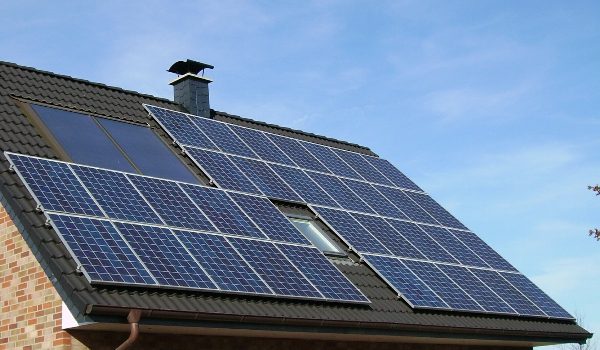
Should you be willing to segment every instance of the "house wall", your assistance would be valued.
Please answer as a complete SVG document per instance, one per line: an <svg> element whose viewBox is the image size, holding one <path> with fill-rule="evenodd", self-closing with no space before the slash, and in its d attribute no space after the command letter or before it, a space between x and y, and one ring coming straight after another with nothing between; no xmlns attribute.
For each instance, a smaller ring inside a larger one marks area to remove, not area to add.
<svg viewBox="0 0 600 350"><path fill-rule="evenodd" d="M61 326L62 302L55 289L19 232L5 209L0 204L0 350L9 349L57 349L61 350L76 349L83 349L82 345L67 333L63 331Z"/></svg>

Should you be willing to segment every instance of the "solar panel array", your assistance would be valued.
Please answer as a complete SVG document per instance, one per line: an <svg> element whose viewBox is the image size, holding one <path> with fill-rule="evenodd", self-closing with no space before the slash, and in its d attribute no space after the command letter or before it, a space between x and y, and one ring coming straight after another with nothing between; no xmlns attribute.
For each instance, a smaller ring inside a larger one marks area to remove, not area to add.
<svg viewBox="0 0 600 350"><path fill-rule="evenodd" d="M235 293L356 303L370 302L321 252L317 250L267 198L209 187L91 167L5 152L6 156L77 263L81 271L92 284L129 285Z"/></svg>
<svg viewBox="0 0 600 350"><path fill-rule="evenodd" d="M388 282L391 287L413 307L571 319L570 315L464 225L391 164L383 159L204 118L153 106L145 105L149 112L174 140L219 187L248 193L261 194L270 198L306 204L354 251Z"/></svg>

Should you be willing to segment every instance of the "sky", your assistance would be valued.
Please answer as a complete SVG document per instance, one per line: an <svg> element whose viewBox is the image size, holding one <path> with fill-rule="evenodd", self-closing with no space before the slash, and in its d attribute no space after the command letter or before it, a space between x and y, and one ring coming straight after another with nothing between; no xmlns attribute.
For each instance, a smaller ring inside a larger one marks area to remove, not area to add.
<svg viewBox="0 0 600 350"><path fill-rule="evenodd" d="M600 141L592 131L600 125L600 2L518 1L215 1L100 1L3 1L0 16L0 59L171 99L174 91L167 83L176 77L166 71L174 61L190 58L216 66L205 74L211 78L211 108L357 143L368 147L398 167L573 314L582 317L588 330L600 333L600 243L586 235L589 229L600 225L600 200L586 187L600 182Z"/></svg>

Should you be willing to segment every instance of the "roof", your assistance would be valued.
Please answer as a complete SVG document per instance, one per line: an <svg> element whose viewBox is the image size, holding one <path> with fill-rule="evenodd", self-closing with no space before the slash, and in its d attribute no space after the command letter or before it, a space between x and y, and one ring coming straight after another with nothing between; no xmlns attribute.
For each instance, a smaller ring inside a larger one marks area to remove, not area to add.
<svg viewBox="0 0 600 350"><path fill-rule="evenodd" d="M54 232L44 226L44 216L35 211L35 203L16 175L8 169L8 163L2 155L0 163L0 188L2 201L61 296L78 319L88 321L99 320L106 315L124 316L130 308L147 309L146 317L175 320L214 320L251 323L274 325L336 327L363 333L368 329L395 334L408 331L430 334L449 333L469 335L480 334L485 337L532 339L541 342L581 341L591 336L587 331L570 321L533 319L480 314L462 314L437 311L413 310L388 287L385 282L364 264L352 263L346 259L333 261L348 278L373 302L369 305L347 305L295 300L286 300L192 292L157 291L140 288L112 287L92 287L83 276L76 271L76 266ZM8 63L0 62L0 150L48 158L58 158L18 107L17 99L37 101L130 121L147 123L155 127L160 137L167 137L142 107L142 103L183 111L180 106L169 100ZM366 147L285 128L211 110L211 115L216 119L354 151L374 155ZM184 160L193 167L192 162Z"/></svg>

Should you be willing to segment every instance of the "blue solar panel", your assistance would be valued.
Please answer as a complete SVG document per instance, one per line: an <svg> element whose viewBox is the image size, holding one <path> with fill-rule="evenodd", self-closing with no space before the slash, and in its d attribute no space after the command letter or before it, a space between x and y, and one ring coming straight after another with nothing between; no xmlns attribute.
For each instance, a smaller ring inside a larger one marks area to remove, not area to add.
<svg viewBox="0 0 600 350"><path fill-rule="evenodd" d="M513 314L517 313L506 303L476 277L465 267L440 264L436 265L440 269L466 292L486 310L484 311Z"/></svg>
<svg viewBox="0 0 600 350"><path fill-rule="evenodd" d="M439 224L436 220L428 214L406 195L405 192L398 189L382 186L375 186L377 190L381 193L398 208L411 220L413 221L432 224Z"/></svg>
<svg viewBox="0 0 600 350"><path fill-rule="evenodd" d="M12 154L7 154L7 156L14 165L17 172L22 178L43 209L52 211L99 216L105 216L95 202L71 170L67 164L54 161L31 157Z"/></svg>
<svg viewBox="0 0 600 350"><path fill-rule="evenodd" d="M333 228L347 244L357 251L363 253L391 254L388 250L351 216L350 213L340 210L331 209L320 207L313 207L321 219L327 223L329 227Z"/></svg>
<svg viewBox="0 0 600 350"><path fill-rule="evenodd" d="M207 175L218 187L238 191L250 193L261 194L260 190L247 178L225 154L197 149L191 148L186 148L186 151L192 159Z"/></svg>
<svg viewBox="0 0 600 350"><path fill-rule="evenodd" d="M443 228L423 225L419 225L420 228L425 231L440 245L462 264L467 265L488 268L490 267L472 251L459 240L449 231Z"/></svg>
<svg viewBox="0 0 600 350"><path fill-rule="evenodd" d="M340 179L334 176L325 174L307 171L306 174L323 188L323 190L329 194L337 203L345 209L350 210L368 213L376 213L370 207L345 185L344 185Z"/></svg>
<svg viewBox="0 0 600 350"><path fill-rule="evenodd" d="M570 319L574 319L575 318L571 315L553 300L525 276L520 274L501 272L500 274L539 308L551 317Z"/></svg>
<svg viewBox="0 0 600 350"><path fill-rule="evenodd" d="M426 233L413 223L388 219L387 222L416 247L429 259L435 261L454 263L460 263L455 259Z"/></svg>
<svg viewBox="0 0 600 350"><path fill-rule="evenodd" d="M310 178L300 169L288 167L280 165L271 164L270 167L278 175L297 193L301 196L304 201L308 203L328 206L339 207L338 203L335 201Z"/></svg>
<svg viewBox="0 0 600 350"><path fill-rule="evenodd" d="M439 297L425 284L412 273L400 260L396 258L368 255L364 255L366 262L383 277L394 290L401 295L411 304L415 307L434 308L449 308L447 304Z"/></svg>
<svg viewBox="0 0 600 350"><path fill-rule="evenodd" d="M469 270L491 289L517 312L521 315L536 316L545 316L544 312L543 312L509 283L496 271L484 270L471 268Z"/></svg>
<svg viewBox="0 0 600 350"><path fill-rule="evenodd" d="M426 262L407 260L403 260L404 264L440 297L453 309L457 310L474 311L483 311L482 307L480 306L455 283L444 274L441 270L437 268L435 264Z"/></svg>
<svg viewBox="0 0 600 350"><path fill-rule="evenodd" d="M250 146L253 151L262 159L268 161L289 165L295 165L292 160L287 157L264 133L256 130L241 127L233 125L228 125L246 144Z"/></svg>
<svg viewBox="0 0 600 350"><path fill-rule="evenodd" d="M467 228L455 218L439 204L435 201L429 196L425 194L416 193L412 192L404 192L406 194L438 221L441 225L455 228L467 230Z"/></svg>
<svg viewBox="0 0 600 350"><path fill-rule="evenodd" d="M160 224L164 223L146 202L140 194L129 181L123 173L75 165L71 165L74 171L93 196L104 211L111 218L148 223Z"/></svg>
<svg viewBox="0 0 600 350"><path fill-rule="evenodd" d="M169 230L164 228L152 226L146 226L122 223L116 223L115 225L130 245L137 255L156 279L160 285L166 286L185 287L204 289L218 289L198 264L186 250L173 233Z"/></svg>
<svg viewBox="0 0 600 350"><path fill-rule="evenodd" d="M176 227L210 231L217 231L214 227L202 212L196 207L192 201L178 185L176 182L140 176L128 175L136 187L156 211L166 224Z"/></svg>
<svg viewBox="0 0 600 350"><path fill-rule="evenodd" d="M209 149L218 149L197 126L191 121L190 116L186 115L186 114L153 106L145 105L151 114L166 131L172 136L174 140L183 145L187 145L197 147Z"/></svg>
<svg viewBox="0 0 600 350"><path fill-rule="evenodd" d="M302 145L316 158L323 164L334 174L341 176L348 177L356 179L363 180L363 178L346 163L333 152L330 148L320 145L312 143L306 142L301 142Z"/></svg>
<svg viewBox="0 0 600 350"><path fill-rule="evenodd" d="M389 180L374 167L361 155L357 153L335 149L337 150L333 151L344 161L348 164L365 179L371 182L393 186L394 184Z"/></svg>
<svg viewBox="0 0 600 350"><path fill-rule="evenodd" d="M57 232L62 238L92 283L116 283L137 284L156 285L155 281L143 265L131 250L110 222L102 220L64 215L50 214L49 217Z"/></svg>
<svg viewBox="0 0 600 350"><path fill-rule="evenodd" d="M495 269L511 271L517 271L514 267L503 258L475 234L471 232L460 231L454 230L450 230L455 236L474 252L476 252L478 256L490 266Z"/></svg>
<svg viewBox="0 0 600 350"><path fill-rule="evenodd" d="M269 138L272 141L289 157L300 167L306 169L324 172L329 172L329 170L323 165L297 141L293 139L272 134L266 134Z"/></svg>
<svg viewBox="0 0 600 350"><path fill-rule="evenodd" d="M184 231L173 231L192 255L210 276L215 283L223 290L252 293L267 294L273 294L262 280L242 258L223 236Z"/></svg>
<svg viewBox="0 0 600 350"><path fill-rule="evenodd" d="M246 236L258 238L266 238L261 232L236 204L224 191L217 189L194 185L182 184L181 186L185 191L218 229L221 232L230 234Z"/></svg>
<svg viewBox="0 0 600 350"><path fill-rule="evenodd" d="M326 298L343 301L362 302L370 302L367 298L316 248L309 247L278 244L278 247L284 254L313 284Z"/></svg>
<svg viewBox="0 0 600 350"><path fill-rule="evenodd" d="M405 219L409 218L403 213L372 186L368 183L364 182L347 179L343 179L344 184L348 187L380 215L396 218Z"/></svg>
<svg viewBox="0 0 600 350"><path fill-rule="evenodd" d="M305 244L311 244L293 225L268 199L254 196L235 193L228 193L231 198L252 218L255 223L270 239L280 241Z"/></svg>
<svg viewBox="0 0 600 350"><path fill-rule="evenodd" d="M397 186L403 188L419 191L423 190L413 182L405 175L388 161L381 158L364 155L363 157L373 166L378 170Z"/></svg>
<svg viewBox="0 0 600 350"><path fill-rule="evenodd" d="M270 169L266 163L259 161L236 157L230 157L234 162L249 179L250 177L257 187L261 190L263 194L269 197L300 202L302 202L302 199L279 177Z"/></svg>
<svg viewBox="0 0 600 350"><path fill-rule="evenodd" d="M392 227L381 217L372 216L361 214L353 213L352 216L375 237L390 251L396 256L423 259L427 258L415 248L411 243Z"/></svg>
<svg viewBox="0 0 600 350"><path fill-rule="evenodd" d="M191 117L192 120L196 125L199 128L224 152L235 154L248 157L257 157L247 145L234 133L231 130L226 124L200 117Z"/></svg>
<svg viewBox="0 0 600 350"><path fill-rule="evenodd" d="M278 295L314 298L324 298L321 294L277 248L274 244L268 242L245 239L228 238L230 242L243 257L271 288Z"/></svg>

